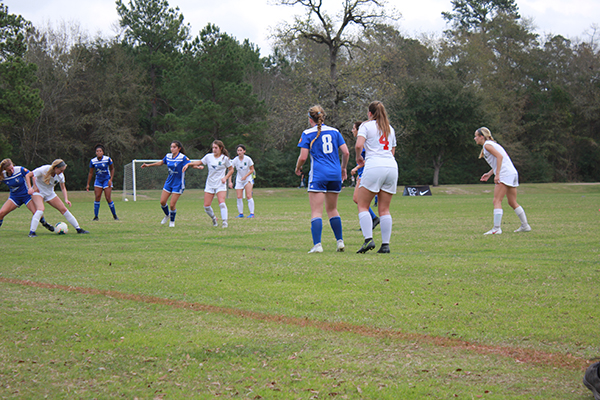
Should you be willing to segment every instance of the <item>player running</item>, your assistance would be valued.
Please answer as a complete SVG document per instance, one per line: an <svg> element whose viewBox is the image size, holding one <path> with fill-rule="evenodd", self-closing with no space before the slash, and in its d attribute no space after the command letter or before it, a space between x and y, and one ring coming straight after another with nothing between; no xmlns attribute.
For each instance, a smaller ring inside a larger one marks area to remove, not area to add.
<svg viewBox="0 0 600 400"><path fill-rule="evenodd" d="M90 170L89 171L86 189L89 193L89 186L95 170L96 176L94 186L95 201L94 202L94 216L93 221L97 221L99 220L98 216L100 207L100 202L103 191L104 192L106 200L113 216L114 220L120 220L117 216L114 203L111 198L114 174L114 167L112 159L105 155L105 147L101 144L97 144L95 148L96 157L91 159L89 165Z"/></svg>
<svg viewBox="0 0 600 400"><path fill-rule="evenodd" d="M163 225L169 222L169 227L174 227L177 210L176 207L178 200L185 188L185 168L190 162L189 158L185 155L185 151L181 142L174 140L170 146L171 153L166 154L163 159L157 162L149 164L144 163L140 166L143 168L165 165L168 167L168 176L166 180L161 194L160 203L162 209L165 215L161 222ZM170 196L170 211L167 205Z"/></svg>
<svg viewBox="0 0 600 400"><path fill-rule="evenodd" d="M233 174L233 167L229 158L228 153L224 146L223 142L219 140L215 140L212 144L212 152L205 155L201 160L195 161L184 167L184 172L191 164L194 168L203 169L205 164L209 169L204 192L204 210L211 219L214 227L218 226L217 219L211 206L214 197L216 194L220 209L222 220L222 228L228 228L228 210L225 202L227 191L227 182Z"/></svg>

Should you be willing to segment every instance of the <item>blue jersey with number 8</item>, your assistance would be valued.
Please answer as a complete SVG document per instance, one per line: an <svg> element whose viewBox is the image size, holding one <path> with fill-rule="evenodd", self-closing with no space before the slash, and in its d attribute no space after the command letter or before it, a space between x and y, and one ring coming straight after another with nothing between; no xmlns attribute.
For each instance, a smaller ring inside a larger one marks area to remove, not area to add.
<svg viewBox="0 0 600 400"><path fill-rule="evenodd" d="M322 124L320 135L317 136L318 130L317 126L304 131L297 147L309 149L311 161L311 169L309 178L309 182L336 181L341 181L341 167L338 148L346 143L337 129Z"/></svg>

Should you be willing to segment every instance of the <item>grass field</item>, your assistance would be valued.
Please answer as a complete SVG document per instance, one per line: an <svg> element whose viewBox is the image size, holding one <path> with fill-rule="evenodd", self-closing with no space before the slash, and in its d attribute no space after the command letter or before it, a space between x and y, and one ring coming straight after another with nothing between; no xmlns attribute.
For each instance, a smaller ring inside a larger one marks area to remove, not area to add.
<svg viewBox="0 0 600 400"><path fill-rule="evenodd" d="M119 193L113 195L121 222L113 221L105 201L101 205L100 222L92 222L93 194L70 191L71 210L90 235L54 235L39 227L37 238L27 238L31 213L23 207L6 217L0 231L3 252L0 264L0 398L139 398L342 399L592 399L590 392L580 383L585 367L599 355L600 246L599 233L600 184L522 184L518 201L526 210L533 232L516 234L519 220L505 202L502 236L482 236L492 226L492 184L434 187L432 197L395 197L392 204L393 230L390 254L354 254L362 242L351 191L345 188L339 200L347 252L336 253L334 236L325 220L323 236L324 254L311 254L310 213L306 191L294 189L256 189L256 219L230 219L229 229L213 228L202 207L202 191L186 191L179 201L176 228L160 225L159 191L143 193L137 202L122 202ZM52 223L65 220L55 209L47 209L45 217ZM227 201L230 217L238 214L232 190ZM381 242L377 227L374 240ZM0 193L1 203L8 193Z"/></svg>

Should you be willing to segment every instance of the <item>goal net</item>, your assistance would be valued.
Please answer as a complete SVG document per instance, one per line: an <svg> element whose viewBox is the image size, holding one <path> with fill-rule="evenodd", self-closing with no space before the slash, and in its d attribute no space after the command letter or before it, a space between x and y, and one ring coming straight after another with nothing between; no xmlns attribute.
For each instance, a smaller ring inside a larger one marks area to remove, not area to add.
<svg viewBox="0 0 600 400"><path fill-rule="evenodd" d="M162 190L168 174L168 170L166 165L151 167L142 169L141 165L145 163L152 163L162 161L157 159L145 159L143 160L133 160L124 167L123 195L123 200L131 200L136 201L140 191L155 190ZM186 189L200 189L204 188L206 177L206 172L190 168L186 173L185 178Z"/></svg>

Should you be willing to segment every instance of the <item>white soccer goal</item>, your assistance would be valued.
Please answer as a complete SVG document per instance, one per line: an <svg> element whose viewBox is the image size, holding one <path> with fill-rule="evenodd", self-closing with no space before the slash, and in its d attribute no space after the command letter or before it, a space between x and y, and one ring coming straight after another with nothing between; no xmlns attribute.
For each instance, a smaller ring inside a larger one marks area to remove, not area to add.
<svg viewBox="0 0 600 400"><path fill-rule="evenodd" d="M135 202L140 191L149 190L161 190L163 187L168 174L166 165L141 169L142 163L154 163L162 160L154 159L143 159L141 160L133 160L124 167L123 195L122 196L125 201L131 199ZM204 188L206 177L206 172L190 168L186 173L185 179L186 183L186 188L191 189L197 189Z"/></svg>

